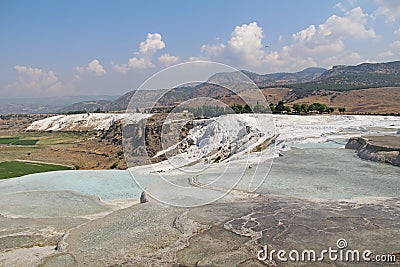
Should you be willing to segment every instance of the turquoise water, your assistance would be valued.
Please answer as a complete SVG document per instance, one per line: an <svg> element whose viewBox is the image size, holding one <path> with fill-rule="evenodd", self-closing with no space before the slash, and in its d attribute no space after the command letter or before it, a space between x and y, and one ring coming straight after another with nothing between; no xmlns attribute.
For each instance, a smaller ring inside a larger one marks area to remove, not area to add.
<svg viewBox="0 0 400 267"><path fill-rule="evenodd" d="M353 150L337 149L295 149L285 153L283 157L277 159L274 163L271 171L260 191L266 192L290 194L314 198L345 199L357 197L398 197L400 190L400 168L390 165L363 160L357 157Z"/></svg>
<svg viewBox="0 0 400 267"><path fill-rule="evenodd" d="M199 182L206 183L214 181L212 185L216 187L226 187L233 184L231 179L236 179L242 175L244 170L244 175L236 188L247 191L249 182L255 173L258 181L266 178L257 192L268 194L290 195L309 198L326 199L350 199L356 197L398 197L400 190L400 168L389 165L362 160L355 155L354 151L340 148L322 148L327 144L309 144L311 148L293 149L289 151L283 152L283 156L275 159L271 169L269 169L269 164L260 164L251 168L241 167L234 164L226 170L224 174L215 181L213 180L221 174L221 169L214 167L197 177ZM79 170L77 171L62 171L34 174L6 180L0 181L0 194L25 191L40 190L70 190L85 194L97 196L104 200L138 198L143 190L135 182L128 171L114 170ZM142 186L154 186L159 179L158 175L146 175L146 179L141 179ZM187 185L187 177L176 177L177 182ZM341 143L328 144L334 147Z"/></svg>
<svg viewBox="0 0 400 267"><path fill-rule="evenodd" d="M253 175L257 175L255 180L265 179L257 192L267 194L288 195L316 199L342 199L380 197L398 197L400 190L400 168L390 165L363 160L357 157L353 150L319 148L299 149L293 148L292 150L284 152L283 156L275 159L270 170L268 164L255 166L250 169L248 168L236 188L242 190L246 190L250 181L254 180ZM232 179L241 175L241 170L232 168L231 171L222 176L218 180L213 182L213 186L224 187L224 179ZM198 177L198 180L203 183L208 183L216 179L217 173L213 175L207 174L203 174Z"/></svg>
<svg viewBox="0 0 400 267"><path fill-rule="evenodd" d="M311 148L344 148L348 140L349 139L333 139L325 142L317 143L311 143L299 144L295 144L291 147L304 149Z"/></svg>
<svg viewBox="0 0 400 267"><path fill-rule="evenodd" d="M59 171L27 175L22 177L4 180L0 184L0 194L23 191L42 190L71 190L85 194L97 196L104 200L112 200L119 199L136 198L140 197L142 189L136 185L133 179L128 171L118 170L73 170L68 171ZM149 179L149 183L151 183L152 179Z"/></svg>

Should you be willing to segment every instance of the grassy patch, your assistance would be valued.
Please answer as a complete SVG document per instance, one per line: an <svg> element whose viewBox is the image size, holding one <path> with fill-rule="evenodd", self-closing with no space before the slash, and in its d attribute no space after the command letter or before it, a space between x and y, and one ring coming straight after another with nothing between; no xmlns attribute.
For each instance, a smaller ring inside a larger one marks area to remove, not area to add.
<svg viewBox="0 0 400 267"><path fill-rule="evenodd" d="M11 144L13 145L34 145L39 141L36 139L32 139L34 140L18 140L15 142Z"/></svg>
<svg viewBox="0 0 400 267"><path fill-rule="evenodd" d="M11 144L16 141L20 139L17 137L6 137L4 138L0 138L0 144Z"/></svg>
<svg viewBox="0 0 400 267"><path fill-rule="evenodd" d="M60 170L67 170L71 169L70 167L58 165L30 162L8 161L5 162L0 162L0 179L4 179L8 178L17 177L29 174Z"/></svg>
<svg viewBox="0 0 400 267"><path fill-rule="evenodd" d="M7 137L5 138L0 138L0 144L18 145L35 145L38 141L38 139L20 139L20 137Z"/></svg>

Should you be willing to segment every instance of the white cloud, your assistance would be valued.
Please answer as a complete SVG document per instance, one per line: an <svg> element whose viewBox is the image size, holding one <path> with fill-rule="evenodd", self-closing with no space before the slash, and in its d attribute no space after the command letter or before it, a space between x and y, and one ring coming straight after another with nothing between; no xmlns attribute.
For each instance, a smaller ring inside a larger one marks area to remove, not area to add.
<svg viewBox="0 0 400 267"><path fill-rule="evenodd" d="M227 44L209 45L203 45L201 48L202 55L212 59L222 59L222 61L228 62L241 68L248 68L254 70L260 70L264 72L271 71L293 71L298 70L304 67L315 66L329 66L339 64L343 64L358 63L362 60L362 56L346 47L346 43L350 40L365 40L377 38L376 31L368 26L370 18L360 7L356 7L350 10L346 10L344 15L340 16L336 15L329 16L324 23L317 25L312 25L297 32L292 35L291 43L277 50L265 49L263 41L263 29L254 22L235 27ZM337 4L338 8L342 7L342 4ZM279 37L280 41L285 39L283 37Z"/></svg>
<svg viewBox="0 0 400 267"><path fill-rule="evenodd" d="M384 60L393 56L394 56L393 52L389 51L386 51L378 54L378 59Z"/></svg>
<svg viewBox="0 0 400 267"><path fill-rule="evenodd" d="M377 37L374 29L368 26L370 18L359 6L348 11L340 1L336 6L343 11L344 15L332 15L322 24L310 26L293 34L291 39L291 43L277 50L266 49L263 41L264 37L263 30L256 22L239 25L234 28L229 39L226 43L221 42L216 44L205 44L200 47L200 55L186 58L185 61L202 60L215 60L234 65L240 68L247 68L252 70L273 71L293 71L305 67L332 64L345 64L362 60L362 56L346 47L347 40L363 40L372 39ZM140 42L138 51L124 64L113 64L113 68L116 72L125 73L133 69L146 69L155 67L154 55L159 51L165 48L165 44L160 33L149 33L144 41ZM183 61L179 57L164 53L158 57L157 61L160 66L168 66ZM279 36L279 41L289 42L283 36Z"/></svg>
<svg viewBox="0 0 400 267"><path fill-rule="evenodd" d="M253 22L248 24L244 24L240 26L237 26L231 34L231 37L228 43L231 54L232 52L243 64L247 65L259 66L265 59L265 54L264 47L262 43L263 35L263 29L258 26L256 22Z"/></svg>
<svg viewBox="0 0 400 267"><path fill-rule="evenodd" d="M341 62L343 62L346 64L359 64L362 60L362 56L356 52L347 52L345 53L339 53L341 54L331 56L321 60L325 66L333 67L331 66L336 65L343 63Z"/></svg>
<svg viewBox="0 0 400 267"><path fill-rule="evenodd" d="M71 80L76 81L82 80L81 79L80 75L76 74L74 74L73 77L74 78Z"/></svg>
<svg viewBox="0 0 400 267"><path fill-rule="evenodd" d="M343 12L344 13L348 11L347 8L345 8L343 4L341 3L343 2L338 2L338 3L334 5L334 9L335 8Z"/></svg>
<svg viewBox="0 0 400 267"><path fill-rule="evenodd" d="M400 40L397 40L395 41L390 44L390 48L391 47L395 49L399 49L400 51Z"/></svg>
<svg viewBox="0 0 400 267"><path fill-rule="evenodd" d="M398 37L397 40L395 40L389 44L390 49L391 47L391 52L395 55L399 56L400 54L400 40ZM394 33L396 36L400 36L400 27L399 29L394 32Z"/></svg>
<svg viewBox="0 0 400 267"><path fill-rule="evenodd" d="M86 69L90 72L94 72L96 76L102 76L106 74L106 72L102 65L100 63L97 59L93 59L88 65Z"/></svg>
<svg viewBox="0 0 400 267"><path fill-rule="evenodd" d="M31 68L24 66L17 65L13 67L17 72L21 74L25 73L26 74L30 77L35 80L39 79L40 77L44 75L43 70L38 68ZM50 77L54 77L54 76L53 72L50 72L48 76Z"/></svg>
<svg viewBox="0 0 400 267"><path fill-rule="evenodd" d="M125 74L132 69L144 69L156 67L155 66L152 61L153 57L156 52L165 48L165 43L163 42L161 34L157 33L148 33L145 41L140 42L139 47L139 52L135 52L133 57L129 59L127 64L121 64L121 65L113 63L113 67L115 71Z"/></svg>
<svg viewBox="0 0 400 267"><path fill-rule="evenodd" d="M162 36L158 33L153 33L155 34L149 33L147 35L147 39L144 41L140 43L140 54L145 55L152 55L159 50L162 50L164 47L165 49L165 44L162 40Z"/></svg>
<svg viewBox="0 0 400 267"><path fill-rule="evenodd" d="M313 25L292 35L294 42L290 47L297 52L305 53L314 57L317 54L336 53L344 51L345 47L344 41L347 39L359 39L359 40L371 38L375 38L377 33L372 29L367 29L366 27L368 15L363 13L361 7L357 7L346 13L346 15L342 17L335 15L333 15L326 20L326 22L317 26Z"/></svg>
<svg viewBox="0 0 400 267"><path fill-rule="evenodd" d="M345 48L342 39L332 36L325 24L321 24L317 29L314 25L312 25L305 29L293 34L292 38L294 42L288 49L293 50L293 52L304 53L308 55L313 55L329 53L333 52L337 53L343 51Z"/></svg>
<svg viewBox="0 0 400 267"><path fill-rule="evenodd" d="M354 6L357 2L357 0L348 0L349 4L352 6Z"/></svg>
<svg viewBox="0 0 400 267"><path fill-rule="evenodd" d="M367 28L368 20L368 15L364 13L359 6L347 12L344 16L331 15L324 23L317 26L313 25L292 35L293 43L279 51L280 58L286 61L304 59L308 58L310 62L314 61L319 65L328 66L345 63L346 64L357 63L362 60L362 56L355 52L349 51L345 45L347 40L362 40L376 38L376 34L373 28Z"/></svg>
<svg viewBox="0 0 400 267"><path fill-rule="evenodd" d="M154 64L152 63L150 58L146 57L142 57L138 58L137 57L133 57L128 60L128 64L127 65L129 69L143 69L150 68L154 67Z"/></svg>
<svg viewBox="0 0 400 267"><path fill-rule="evenodd" d="M351 37L355 39L362 39L375 38L377 33L372 29L366 29L367 19L368 21L368 15L364 13L360 7L357 7L346 13L347 16L341 17L334 15L328 18L324 24L319 25L320 34L327 37L336 38Z"/></svg>
<svg viewBox="0 0 400 267"><path fill-rule="evenodd" d="M127 64L117 64L113 62L112 64L114 71L124 74L126 74L127 73L129 69Z"/></svg>
<svg viewBox="0 0 400 267"><path fill-rule="evenodd" d="M176 56L171 55L167 53L163 53L158 59L159 62L164 66L168 66L176 64L180 61L180 58Z"/></svg>
<svg viewBox="0 0 400 267"><path fill-rule="evenodd" d="M41 69L37 68L32 68L24 66L17 65L13 68L21 75L19 77L21 81L26 81L26 84L33 88L36 87L52 85L58 81L58 78L54 71L50 71L46 72Z"/></svg>
<svg viewBox="0 0 400 267"><path fill-rule="evenodd" d="M57 74L53 71L45 71L39 68L34 68L18 65L13 67L18 73L18 77L12 84L8 84L5 88L9 90L10 94L16 95L23 96L24 93L28 93L30 96L33 93L38 95L52 93L56 92L60 90L63 84L59 80Z"/></svg>
<svg viewBox="0 0 400 267"><path fill-rule="evenodd" d="M389 45L389 46L387 50L382 52L377 55L377 60L381 61L386 60L398 60L398 56L400 56L400 39L399 39L392 41ZM394 35L399 36L400 36L400 29L396 29L398 30L394 31Z"/></svg>
<svg viewBox="0 0 400 267"><path fill-rule="evenodd" d="M376 0L374 1L378 4L378 8L374 11L374 16L385 16L388 23L392 23L396 21L400 16L400 1L396 0Z"/></svg>
<svg viewBox="0 0 400 267"><path fill-rule="evenodd" d="M89 64L85 67L78 66L74 68L78 73L82 74L86 72L91 72L95 74L97 76L102 76L106 74L106 72L104 68L97 59L95 59L88 63ZM77 78L76 76L75 78Z"/></svg>
<svg viewBox="0 0 400 267"><path fill-rule="evenodd" d="M208 45L202 45L201 48L201 54L206 57L209 58L209 57L213 58L222 56L225 51L226 47L226 45L219 43L220 44Z"/></svg>
<svg viewBox="0 0 400 267"><path fill-rule="evenodd" d="M189 62L197 61L201 60L205 60L205 59L201 57L191 56L192 57L188 57L186 61Z"/></svg>

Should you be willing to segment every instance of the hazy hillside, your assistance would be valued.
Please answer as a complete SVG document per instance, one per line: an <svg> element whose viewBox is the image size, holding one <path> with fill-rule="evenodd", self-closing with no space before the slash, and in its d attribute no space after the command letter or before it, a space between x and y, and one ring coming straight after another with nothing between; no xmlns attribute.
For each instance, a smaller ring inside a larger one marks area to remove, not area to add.
<svg viewBox="0 0 400 267"><path fill-rule="evenodd" d="M88 101L108 100L109 102L117 98L115 96L105 95L94 95L90 96L61 96L38 98L0 98L0 114L24 114L47 113L54 113L59 112L59 110L70 105L81 102Z"/></svg>
<svg viewBox="0 0 400 267"><path fill-rule="evenodd" d="M345 91L371 88L388 87L400 87L400 61L384 63L365 63L355 66L336 66L325 72L318 78L311 82L288 85L288 87L293 89L298 97L305 97L318 90Z"/></svg>
<svg viewBox="0 0 400 267"><path fill-rule="evenodd" d="M95 111L99 109L102 110L106 110L107 105L111 103L112 103L112 101L104 100L100 100L96 101L86 101L75 103L66 107L59 109L58 112L65 113L63 112L78 111L84 111L91 112Z"/></svg>
<svg viewBox="0 0 400 267"><path fill-rule="evenodd" d="M245 74L252 80L260 87L265 87L273 85L280 85L296 83L300 83L309 82L314 80L321 76L327 69L321 68L308 68L299 72L291 73L280 73L268 74L262 75L246 71L241 71Z"/></svg>
<svg viewBox="0 0 400 267"><path fill-rule="evenodd" d="M386 63L365 63L355 66L336 66L328 70L321 68L308 68L302 71L293 73L276 73L263 75L247 71L224 73L218 73L209 78L206 83L179 87L170 91L160 99L158 106L165 106L176 105L184 101L201 97L207 97L217 99L228 105L243 102L240 98L234 95L231 91L212 83L218 83L230 88L237 88L238 84L242 86L241 90L247 89L243 77L243 73L258 85L269 102L276 103L281 99L291 103L297 102L302 103L323 102L335 107L346 106L350 110L362 112L397 112L400 92L400 61ZM134 96L134 91L130 91L112 102L87 101L75 104L61 110L69 110L76 109L81 110L85 108L89 111L99 108L108 111L122 111L126 109L132 97L140 98L144 96ZM252 88L252 83L249 79L248 86ZM354 93L347 93L353 90L358 90ZM145 102L137 98L137 102ZM363 105L363 101L369 102Z"/></svg>
<svg viewBox="0 0 400 267"><path fill-rule="evenodd" d="M105 108L105 109L109 111L124 110L126 109L131 99L134 94L134 91L131 91L127 93L118 98L110 103L107 104Z"/></svg>
<svg viewBox="0 0 400 267"><path fill-rule="evenodd" d="M363 63L356 66L347 66L341 65L333 67L322 74L319 79L325 79L333 76L344 75L349 75L372 74L377 74L396 75L400 75L400 61L394 61L396 62L380 63Z"/></svg>
<svg viewBox="0 0 400 267"><path fill-rule="evenodd" d="M219 73L212 76L208 81L211 82L217 82L226 84L231 82L233 83L242 76L242 72L244 74L259 87L263 87L275 85L280 85L296 83L300 83L309 82L314 80L321 76L327 69L321 68L308 68L299 72L291 73L280 73L264 74L264 75L244 70L242 70L241 73L236 72L228 73ZM240 79L243 81L243 78Z"/></svg>

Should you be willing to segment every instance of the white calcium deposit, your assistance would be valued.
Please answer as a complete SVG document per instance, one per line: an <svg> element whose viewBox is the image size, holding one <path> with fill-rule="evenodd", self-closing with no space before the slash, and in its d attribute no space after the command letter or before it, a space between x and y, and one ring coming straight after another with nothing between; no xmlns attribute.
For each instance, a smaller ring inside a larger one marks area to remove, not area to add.
<svg viewBox="0 0 400 267"><path fill-rule="evenodd" d="M26 129L29 131L83 131L102 130L110 128L116 121L123 119L128 120L131 122L135 122L150 116L150 114L142 114L138 113L126 114L100 113L91 113L87 114L62 115L59 115L50 117L40 120L34 122Z"/></svg>
<svg viewBox="0 0 400 267"><path fill-rule="evenodd" d="M345 140L351 137L369 134L395 133L400 127L400 117L388 116L333 115L312 115L308 116L259 114L255 116L251 114L230 114L215 118L198 120L194 120L194 126L189 132L187 137L178 144L166 147L155 156L166 154L169 161L155 165L164 170L182 166L214 163L248 158L249 154L257 154L256 147L272 139L276 140L274 145L270 145L268 156L275 157L279 155L279 151L289 150L293 146L301 144L322 143L341 139ZM107 129L117 121L121 119L128 123L133 123L149 117L149 114L134 113L130 114L93 113L89 114L65 115L54 116L33 122L27 129L33 131L82 131ZM176 150L179 144L180 153L170 156L167 152Z"/></svg>
<svg viewBox="0 0 400 267"><path fill-rule="evenodd" d="M193 169L202 168L201 165L223 162L239 162L250 159L259 160L260 155L255 147L271 139L275 139L275 143L271 144L262 155L265 159L279 156L280 152L288 150L292 147L307 144L338 142L343 147L348 138L361 135L390 133L395 134L400 125L400 117L386 116L335 115L312 115L308 116L288 115L252 115L246 114L234 115L230 114L215 118L195 121L195 127L189 131L188 135L180 144L187 148L177 155L168 156L168 152L174 150L177 144L158 152L156 157L166 153L168 160L151 166L138 167L142 171L162 171L173 170L184 166Z"/></svg>
<svg viewBox="0 0 400 267"><path fill-rule="evenodd" d="M277 142L277 148L283 150L289 149L291 145L311 143L321 143L337 139L346 139L357 136L371 134L394 133L400 126L400 117L388 116L371 116L349 115L334 115L312 116L280 115L274 115L276 131L278 135Z"/></svg>

